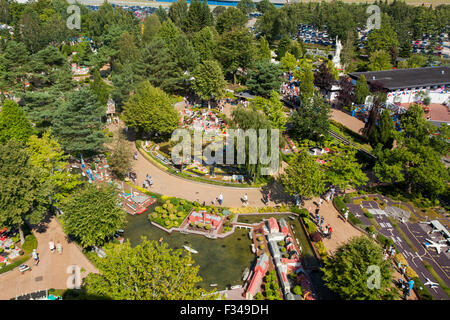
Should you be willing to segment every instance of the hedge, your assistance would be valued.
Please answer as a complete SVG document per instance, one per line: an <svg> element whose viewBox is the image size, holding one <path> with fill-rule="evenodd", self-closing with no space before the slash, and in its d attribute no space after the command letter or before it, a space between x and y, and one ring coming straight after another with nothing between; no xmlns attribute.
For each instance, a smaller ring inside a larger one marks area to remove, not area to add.
<svg viewBox="0 0 450 320"><path fill-rule="evenodd" d="M423 285L418 277L417 277L412 278L412 279L416 288L416 292L420 300L434 300L433 296L430 293L427 288Z"/></svg>

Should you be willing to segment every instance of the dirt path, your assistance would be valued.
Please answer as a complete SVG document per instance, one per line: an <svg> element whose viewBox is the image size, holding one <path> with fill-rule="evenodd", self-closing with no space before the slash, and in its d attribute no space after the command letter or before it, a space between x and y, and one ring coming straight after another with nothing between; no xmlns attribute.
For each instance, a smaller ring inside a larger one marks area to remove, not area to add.
<svg viewBox="0 0 450 320"><path fill-rule="evenodd" d="M67 271L69 266L76 265L86 271L80 273L82 279L90 272L98 273L98 271L73 242L69 243L61 226L53 216L50 221L45 224L45 230L34 232L38 242L37 252L40 258L40 263L36 267L31 259L25 263L33 269L31 271L27 271L22 275L17 268L0 276L0 299L9 299L24 294L52 288L59 289L67 289L67 280L70 275ZM56 244L58 240L62 245L63 249L63 253L59 255L56 251L51 254L48 244L51 239Z"/></svg>
<svg viewBox="0 0 450 320"><path fill-rule="evenodd" d="M361 134L361 131L364 127L364 122L342 111L335 109L331 109L332 112L331 117L334 120L342 124L348 128L356 133Z"/></svg>

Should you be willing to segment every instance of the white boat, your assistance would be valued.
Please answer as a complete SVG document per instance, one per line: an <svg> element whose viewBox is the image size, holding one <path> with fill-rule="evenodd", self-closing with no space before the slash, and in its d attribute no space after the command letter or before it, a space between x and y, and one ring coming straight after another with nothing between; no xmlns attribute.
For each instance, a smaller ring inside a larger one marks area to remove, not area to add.
<svg viewBox="0 0 450 320"><path fill-rule="evenodd" d="M291 216L288 217L292 220L295 220L295 217Z"/></svg>
<svg viewBox="0 0 450 320"><path fill-rule="evenodd" d="M230 286L232 287L229 289L233 289L231 290L236 289L243 287L240 285L236 285L234 286Z"/></svg>
<svg viewBox="0 0 450 320"><path fill-rule="evenodd" d="M251 248L252 252L255 253L256 251L254 243L253 245L252 243Z"/></svg>
<svg viewBox="0 0 450 320"><path fill-rule="evenodd" d="M196 250L191 248L187 246L183 246L184 248L185 249L190 252L196 254L199 252L197 251Z"/></svg>
<svg viewBox="0 0 450 320"><path fill-rule="evenodd" d="M210 284L210 287L216 287L218 285L216 284Z"/></svg>
<svg viewBox="0 0 450 320"><path fill-rule="evenodd" d="M249 235L250 240L252 240L252 230L251 232L250 230Z"/></svg>

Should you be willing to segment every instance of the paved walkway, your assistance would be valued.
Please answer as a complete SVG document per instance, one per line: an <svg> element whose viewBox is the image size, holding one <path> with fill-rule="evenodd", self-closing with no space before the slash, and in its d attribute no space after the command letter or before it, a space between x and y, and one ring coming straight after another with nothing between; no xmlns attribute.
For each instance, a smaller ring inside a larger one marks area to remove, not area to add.
<svg viewBox="0 0 450 320"><path fill-rule="evenodd" d="M32 271L27 271L22 275L17 268L9 272L0 275L0 299L6 300L23 294L52 288L59 289L67 289L67 280L70 275L67 271L68 267L72 265L76 265L86 270L80 274L83 279L90 272L98 273L98 271L73 242L69 243L61 226L53 216L50 221L44 225L45 229L40 232L34 232L38 242L37 252L40 258L40 263L36 266L31 258L26 264L32 268ZM56 251L51 253L48 246L49 240L53 240L55 244L59 241L63 247L63 253L59 255Z"/></svg>
<svg viewBox="0 0 450 320"><path fill-rule="evenodd" d="M338 247L346 243L350 238L355 237L361 236L362 234L359 230L352 226L349 222L345 222L341 217L341 216L335 208L331 200L328 202L324 201L320 207L319 215L324 217L324 221L323 226L324 227L328 224L332 227L333 231L331 239L323 239L323 243L329 254L333 254ZM318 199L311 200L305 201L305 208L314 213L317 207L315 203L317 203Z"/></svg>
<svg viewBox="0 0 450 320"><path fill-rule="evenodd" d="M356 133L361 134L363 129L365 125L364 122L355 117L353 117L350 115L340 110L339 110L332 108L331 118L335 121L340 123Z"/></svg>

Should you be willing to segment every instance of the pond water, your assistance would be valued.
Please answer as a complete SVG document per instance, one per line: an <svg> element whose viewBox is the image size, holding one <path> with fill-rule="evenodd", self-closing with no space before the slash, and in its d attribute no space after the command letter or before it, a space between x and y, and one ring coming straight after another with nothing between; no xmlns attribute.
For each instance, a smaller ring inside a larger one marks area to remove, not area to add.
<svg viewBox="0 0 450 320"><path fill-rule="evenodd" d="M198 251L198 254L192 254L194 261L200 266L199 273L203 280L197 284L204 289L211 290L210 284L217 283L217 289L222 290L229 286L238 285L242 285L242 276L246 267L250 268L255 260L255 256L251 251L251 242L248 236L248 231L242 230L238 230L230 236L223 239L209 239L201 235L183 234L178 232L174 232L170 234L150 224L148 220L148 212L141 215L128 216L128 223L124 235L127 240L128 238L133 246L138 245L141 241L141 236L145 236L151 240L158 240L162 237L164 242L167 242L171 248L176 249L183 248L184 244Z"/></svg>

